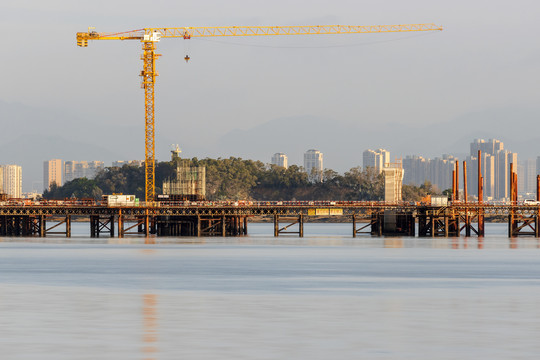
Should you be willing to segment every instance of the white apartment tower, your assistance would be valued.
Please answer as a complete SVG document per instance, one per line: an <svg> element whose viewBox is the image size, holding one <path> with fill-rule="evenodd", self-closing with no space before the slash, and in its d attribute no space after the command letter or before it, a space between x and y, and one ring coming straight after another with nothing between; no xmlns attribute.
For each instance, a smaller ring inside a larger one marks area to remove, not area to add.
<svg viewBox="0 0 540 360"><path fill-rule="evenodd" d="M484 179L484 200L489 199L505 199L509 198L510 194L509 186L510 182L510 164L513 164L514 172L518 172L518 154L504 149L504 145L501 141L494 139L485 140L481 139L475 139L470 145L471 154L467 159L471 163L473 170L468 178L469 186L468 194L477 195L477 181L478 177L477 164L478 150L482 150L482 175ZM524 190L518 187L518 192Z"/></svg>
<svg viewBox="0 0 540 360"><path fill-rule="evenodd" d="M317 181L322 182L323 162L323 153L315 149L311 149L304 153L304 168L310 177L311 181Z"/></svg>
<svg viewBox="0 0 540 360"><path fill-rule="evenodd" d="M287 169L288 167L288 160L287 156L283 153L276 153L272 156L271 163L271 164L286 168Z"/></svg>
<svg viewBox="0 0 540 360"><path fill-rule="evenodd" d="M121 167L125 165L131 166L135 166L140 167L144 165L144 160L119 160L112 162L112 167Z"/></svg>
<svg viewBox="0 0 540 360"><path fill-rule="evenodd" d="M51 159L53 160L44 161L43 166L43 185L45 190L50 190L52 184L54 183L58 186L63 186L63 176L64 170L63 161L60 159Z"/></svg>
<svg viewBox="0 0 540 360"><path fill-rule="evenodd" d="M64 182L72 181L72 180L85 177L89 179L93 179L97 174L100 170L104 169L104 162L100 161L66 161L64 167Z"/></svg>
<svg viewBox="0 0 540 360"><path fill-rule="evenodd" d="M380 149L374 150L368 149L363 152L363 168L371 167L377 170L378 173L382 172L386 164L390 163L390 152L384 149Z"/></svg>
<svg viewBox="0 0 540 360"><path fill-rule="evenodd" d="M2 173L2 187L3 191L0 191L8 195L13 198L22 198L22 170L21 166L15 165L1 165Z"/></svg>
<svg viewBox="0 0 540 360"><path fill-rule="evenodd" d="M518 166L518 192L523 195L528 194L536 194L536 163L535 159L528 159L520 162Z"/></svg>

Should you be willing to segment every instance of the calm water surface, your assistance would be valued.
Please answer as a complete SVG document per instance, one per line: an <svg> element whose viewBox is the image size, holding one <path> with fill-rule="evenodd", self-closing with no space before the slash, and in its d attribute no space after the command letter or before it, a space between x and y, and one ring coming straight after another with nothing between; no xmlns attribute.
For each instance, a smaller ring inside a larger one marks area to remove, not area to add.
<svg viewBox="0 0 540 360"><path fill-rule="evenodd" d="M351 237L351 224L305 224L305 238L289 237L272 238L272 224L249 224L250 236L234 238L154 238L146 244L143 238L87 239L88 224L74 224L74 238L0 238L0 359L367 359L539 359L540 352L540 242L534 238L507 239L505 224L487 224L487 237L479 243L476 238L446 238L440 239Z"/></svg>

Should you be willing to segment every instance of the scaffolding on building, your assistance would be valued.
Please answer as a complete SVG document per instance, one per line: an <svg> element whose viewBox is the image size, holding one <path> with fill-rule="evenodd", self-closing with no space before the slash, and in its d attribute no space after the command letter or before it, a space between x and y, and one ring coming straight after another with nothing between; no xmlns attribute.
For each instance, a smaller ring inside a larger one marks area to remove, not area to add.
<svg viewBox="0 0 540 360"><path fill-rule="evenodd" d="M206 193L206 174L205 167L196 167L192 166L191 161L186 159L174 158L172 159L176 161L177 166L175 178L170 178L164 181L163 186L163 195L170 195L166 198L173 200L204 200Z"/></svg>

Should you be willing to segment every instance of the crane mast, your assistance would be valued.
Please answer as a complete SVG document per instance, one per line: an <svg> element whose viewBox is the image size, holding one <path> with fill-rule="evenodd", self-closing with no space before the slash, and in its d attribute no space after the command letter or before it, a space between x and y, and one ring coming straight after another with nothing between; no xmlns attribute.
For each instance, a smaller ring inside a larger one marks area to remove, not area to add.
<svg viewBox="0 0 540 360"><path fill-rule="evenodd" d="M211 27L184 27L162 28L147 28L115 33L99 33L89 28L88 32L78 32L76 36L78 46L87 48L89 40L139 40L142 45L143 54L140 56L143 61L143 69L140 74L141 78L141 86L145 92L145 202L150 202L155 200L155 97L154 93L155 81L158 74L156 70L156 61L161 55L156 53L156 44L162 38L179 38L188 39L195 37L261 36L302 35L377 33L429 31L442 30L442 27L432 24L406 24L404 25L380 25L362 26L352 25L298 26L233 26Z"/></svg>

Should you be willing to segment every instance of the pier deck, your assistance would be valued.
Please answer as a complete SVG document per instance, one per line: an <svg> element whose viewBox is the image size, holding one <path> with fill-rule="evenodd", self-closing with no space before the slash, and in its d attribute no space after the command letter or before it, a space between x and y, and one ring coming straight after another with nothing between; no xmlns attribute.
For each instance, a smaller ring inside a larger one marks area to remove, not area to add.
<svg viewBox="0 0 540 360"><path fill-rule="evenodd" d="M18 202L0 205L0 236L45 236L55 234L71 236L71 223L73 217L90 223L90 236L106 235L122 237L127 235L188 236L234 236L247 234L248 218L258 216L272 217L274 222L274 235L289 234L303 235L303 223L315 217L345 218L353 224L352 237L364 234L379 236L392 235L415 236L415 223L418 222L418 236L484 236L484 220L486 216L501 216L508 219L508 236L539 236L540 206L520 204L468 203L454 202L446 206L435 206L412 203L359 202L325 201L261 202L240 201L236 202L207 202L150 203L137 206L109 206L96 202L65 201L33 203Z"/></svg>

